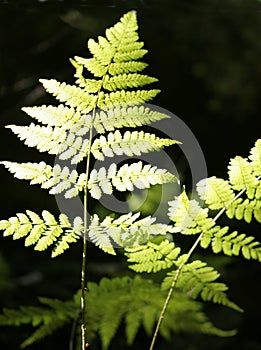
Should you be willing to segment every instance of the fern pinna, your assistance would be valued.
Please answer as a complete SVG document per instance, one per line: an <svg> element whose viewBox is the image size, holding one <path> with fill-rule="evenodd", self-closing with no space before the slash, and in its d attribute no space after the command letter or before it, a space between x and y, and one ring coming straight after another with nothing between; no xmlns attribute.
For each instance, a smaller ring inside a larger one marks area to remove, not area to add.
<svg viewBox="0 0 261 350"><path fill-rule="evenodd" d="M93 58L76 57L70 61L75 69L76 84L71 85L53 80L40 79L47 92L53 94L60 104L55 106L26 107L22 110L39 123L26 126L8 126L26 145L56 156L62 162L53 166L44 162L32 163L0 162L19 179L30 180L30 184L37 184L54 195L62 194L66 200L83 193L84 211L71 221L62 212L57 220L47 209L40 215L28 210L0 223L5 236L11 236L15 239L25 238L25 246L34 245L36 250L44 250L52 246L52 257L62 253L82 237L83 251L81 288L72 301L64 302L52 299L40 298L41 307L22 307L18 310L5 309L0 317L0 325L13 325L30 324L38 329L21 345L25 347L43 338L68 322L81 323L81 336L76 337L76 346L84 350L91 339L98 335L101 340L103 350L108 348L122 321L125 321L127 345L131 345L140 327L153 337L149 350L153 349L159 331L163 337L170 338L172 332L184 331L229 336L236 332L217 329L207 318L198 299L218 303L239 311L240 307L227 298L227 285L217 281L220 273L200 260L188 261L198 246L231 256L240 254L247 259L261 260L261 247L254 237L234 231L230 233L228 226L222 227L215 222L225 212L229 218L261 221L261 156L261 140L257 141L248 159L239 157L232 159L229 166L229 181L214 177L200 181L197 186L198 197L206 203L204 208L199 201L191 200L185 190L169 204L169 216L171 223L167 225L158 223L151 216L141 217L140 213L129 213L116 217L108 216L102 219L96 213L88 220L87 211L89 196L99 200L103 194L111 195L115 189L119 191L132 191L136 188L143 189L158 184L178 181L174 174L141 161L123 164L120 168L113 161L108 168L102 166L91 170L90 163L91 156L99 162L119 155L136 156L179 143L168 138L164 139L140 130L126 131L121 128L133 129L167 117L143 104L155 97L159 90L153 89L147 90L142 87L158 80L141 73L147 64L139 60L147 53L138 37L136 13L132 11L124 15L116 25L106 30L105 37L99 36L97 41L90 39L87 44ZM166 277L160 282L140 276L102 279L99 284L88 282L89 292L86 297L86 260L87 240L91 241L106 253L116 255L115 245L123 248L130 269L138 273L153 273L166 271ZM177 234L198 236L187 254L174 242ZM65 160L75 166L81 162L85 162L86 171L82 173L61 164ZM87 317L88 323L87 331L84 323ZM212 219L212 210L218 211ZM175 298L171 297L175 289Z"/></svg>

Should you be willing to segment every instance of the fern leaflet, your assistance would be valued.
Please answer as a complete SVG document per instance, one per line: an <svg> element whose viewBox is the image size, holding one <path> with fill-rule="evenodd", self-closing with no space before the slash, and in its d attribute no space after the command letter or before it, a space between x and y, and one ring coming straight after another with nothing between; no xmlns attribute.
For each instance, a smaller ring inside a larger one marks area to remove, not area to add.
<svg viewBox="0 0 261 350"><path fill-rule="evenodd" d="M72 301L66 301L66 302L55 299L43 298L38 298L42 306L22 306L17 310L8 309L4 309L2 315L0 315L0 325L8 325L19 326L25 324L30 324L34 327L38 327L36 331L31 334L21 345L21 348L24 348L42 339L56 331L59 328L63 327L67 323L71 321L71 319L75 317L76 313L75 303Z"/></svg>
<svg viewBox="0 0 261 350"><path fill-rule="evenodd" d="M229 289L224 283L216 282L216 281L220 275L215 269L209 266L204 262L198 260L194 260L193 262L185 264L178 279L176 287L186 293L194 299L195 299L200 295L203 301L211 301L231 308L242 312L242 309L240 308L234 303L229 300L225 292ZM173 272L168 273L162 284L163 290L169 290L173 281L176 271L171 271ZM177 267L179 265L176 263Z"/></svg>
<svg viewBox="0 0 261 350"><path fill-rule="evenodd" d="M174 263L180 252L180 248L175 246L173 242L171 242L163 237L159 237L151 240L145 244L125 248L125 254L128 259L126 260L130 263L129 268L137 272L145 272L149 273L153 272L157 272L161 270L170 268Z"/></svg>
<svg viewBox="0 0 261 350"><path fill-rule="evenodd" d="M159 169L148 164L143 166L142 162L137 162L129 165L125 163L117 172L117 167L115 163L111 164L108 170L103 167L98 170L95 169L91 171L88 183L88 188L92 197L96 199L99 199L103 193L108 194L112 194L113 188L114 187L119 191L134 191L134 186L140 189L148 188L152 185L173 182L177 181L176 177L164 169Z"/></svg>
<svg viewBox="0 0 261 350"><path fill-rule="evenodd" d="M126 131L123 136L121 134L118 130L113 133L109 133L107 137L101 136L92 143L91 151L95 158L102 161L107 157L113 157L116 155L122 155L124 154L130 156L137 155L141 155L141 153L147 153L151 151L159 150L165 146L169 146L178 142L168 139L162 139L155 136L157 135L137 131L133 132Z"/></svg>
<svg viewBox="0 0 261 350"><path fill-rule="evenodd" d="M119 247L123 247L125 248L135 246L141 244L158 235L165 235L173 231L172 226L156 223L154 223L156 219L149 216L138 220L140 213L134 214L131 213L123 215L116 219L111 218L113 217L108 216L101 222L96 214L92 217L89 229L89 239L96 245L107 253L115 255L115 250L114 248L115 244Z"/></svg>
<svg viewBox="0 0 261 350"><path fill-rule="evenodd" d="M3 236L13 236L13 239L25 238L25 246L35 245L34 249L40 251L46 250L51 245L55 244L52 254L52 258L62 254L67 249L69 248L69 244L77 241L80 237L82 229L82 221L80 217L76 217L72 226L65 214L60 214L58 223L52 214L45 210L42 213L42 218L35 213L27 209L26 214L18 213L16 217L12 217L8 220L0 220L0 229L4 231Z"/></svg>

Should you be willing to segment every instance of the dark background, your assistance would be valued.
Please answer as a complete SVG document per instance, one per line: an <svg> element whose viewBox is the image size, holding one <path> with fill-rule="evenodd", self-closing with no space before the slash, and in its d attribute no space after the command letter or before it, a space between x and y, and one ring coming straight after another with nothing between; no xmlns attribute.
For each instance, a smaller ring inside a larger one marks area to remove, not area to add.
<svg viewBox="0 0 261 350"><path fill-rule="evenodd" d="M159 86L162 92L153 103L167 109L179 116L190 128L198 139L205 155L209 175L225 176L228 159L238 154L245 157L260 134L261 42L261 2L256 0L210 0L180 1L176 0L98 1L6 1L0 0L0 160L31 161L50 158L24 146L4 126L10 124L26 124L31 120L19 109L23 106L53 103L53 99L45 93L38 83L38 78L51 78L72 82L73 70L68 60L75 55L87 57L86 43L87 39L104 33L104 29L114 24L128 10L137 8L140 28L140 36L149 52L145 59L150 65L146 72L159 78ZM79 244L60 258L50 260L48 254L34 252L31 248L23 248L23 243L0 238L0 306L13 307L36 304L38 295L68 299L79 287L81 250ZM229 296L247 311L242 315L216 306L205 309L214 323L223 328L238 328L238 335L230 339L220 339L215 337L175 335L170 343L159 340L157 349L185 349L189 350L224 349L256 350L261 348L260 323L260 266L255 262L219 256L210 261L220 268L224 281L230 285ZM58 213L55 200L45 192L36 187L30 187L28 183L15 180L1 167L1 219L8 218L16 213L30 209L38 212L45 209ZM89 251L88 275L90 280L99 280L101 276L113 276L124 269L121 260L112 260L94 248ZM30 331L27 326L21 329L1 328L0 333L0 348L18 349L18 345ZM47 349L68 348L68 328L59 332L41 343L33 345L31 349ZM235 227L258 238L258 224L248 225L235 223ZM141 331L133 349L144 349L148 341ZM113 349L122 349L122 336L120 332ZM93 344L92 349L99 349L99 342Z"/></svg>

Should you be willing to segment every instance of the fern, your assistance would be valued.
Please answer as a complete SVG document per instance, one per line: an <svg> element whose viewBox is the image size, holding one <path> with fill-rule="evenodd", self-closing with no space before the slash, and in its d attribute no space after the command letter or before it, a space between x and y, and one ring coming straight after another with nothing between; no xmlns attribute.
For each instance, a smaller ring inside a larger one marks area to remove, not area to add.
<svg viewBox="0 0 261 350"><path fill-rule="evenodd" d="M126 131L123 136L118 130L114 133L109 133L107 137L101 136L92 143L91 151L95 158L102 161L107 157L113 157L116 155L122 155L124 154L130 157L134 155L141 155L141 153L147 153L151 151L157 151L165 146L169 146L178 142L168 139L162 139L157 137L153 134L145 133L143 131L139 132L132 132Z"/></svg>
<svg viewBox="0 0 261 350"><path fill-rule="evenodd" d="M132 263L129 266L131 269L137 272L145 272L149 273L158 271L170 268L174 263L180 252L180 248L175 246L173 242L170 242L162 237L159 237L145 244L127 248L125 249L128 263Z"/></svg>
<svg viewBox="0 0 261 350"><path fill-rule="evenodd" d="M235 195L228 181L221 179L217 178L215 176L202 180L197 183L197 191L199 195L205 202L208 206L209 209L216 210L221 209L230 205L234 200Z"/></svg>
<svg viewBox="0 0 261 350"><path fill-rule="evenodd" d="M138 213L134 214L130 213L121 216L113 221L112 217L108 216L101 222L96 214L92 217L89 229L89 240L106 252L115 255L115 250L114 248L115 244L119 247L123 247L125 248L135 246L143 243L156 236L165 235L174 231L171 226L162 224L154 223L156 219L149 217L137 220L141 214Z"/></svg>
<svg viewBox="0 0 261 350"><path fill-rule="evenodd" d="M100 320L97 331L101 338L104 350L107 349L110 342L115 335L121 320L125 321L126 326L125 330L128 344L131 345L135 337L140 326L143 326L147 333L151 334L152 330L160 309L160 305L163 301L165 297L165 292L160 289L160 286L147 279L142 279L137 275L133 280L127 277L110 279L103 278L98 286L93 283L89 284L91 309L89 316L90 321L95 314L94 320ZM172 331L178 332L186 329L192 332L200 332L212 334L229 335L232 333L219 330L211 324L201 310L201 305L195 301L191 301L185 294L178 294L177 299L170 305L169 312L162 326L161 333L164 337L168 338ZM179 322L180 318L184 320L184 323ZM117 308L117 313L114 312Z"/></svg>
<svg viewBox="0 0 261 350"><path fill-rule="evenodd" d="M31 325L34 327L38 327L35 332L34 332L21 344L21 348L24 348L42 339L51 334L68 323L77 315L77 311L76 306L74 301L66 301L66 302L55 299L45 298L38 298L42 306L20 306L19 310L9 309L4 309L2 315L0 315L0 325L10 325L14 326L27 325Z"/></svg>
<svg viewBox="0 0 261 350"><path fill-rule="evenodd" d="M44 250L52 246L52 257L61 254L82 236L83 242L81 288L72 301L64 302L43 298L39 300L45 307L21 307L19 311L5 309L0 318L0 324L11 325L29 324L38 328L21 346L27 346L41 339L79 316L79 305L81 305L81 348L85 349L87 345L85 319L88 318L88 334L90 338L98 335L101 339L103 350L107 348L124 320L127 343L131 346L140 326L150 335L157 322L150 349L153 349L158 332L167 339L172 332L187 331L225 336L234 335L234 331L222 331L213 326L202 311L202 304L194 300L198 298L227 306L238 311L242 310L226 296L227 286L217 280L220 273L200 260L188 261L199 244L203 248L211 247L213 252L232 256L241 254L245 258L261 261L261 247L254 237L230 231L229 226L222 227L216 222L224 212L230 218L244 219L248 223L254 218L261 223L261 140L257 140L248 158L236 157L230 161L227 180L214 177L201 180L197 185L198 196L204 203L203 207L197 199L190 200L185 189L169 203L169 215L172 225L157 224L151 216L140 218L140 213L130 213L114 218L107 216L101 220L96 213L88 220L87 213L89 196L99 200L103 194L111 195L114 190L123 191L149 188L154 185L178 181L175 175L151 165L140 162L129 162L119 167L114 162L107 167L91 168L91 156L100 161L120 155L136 156L180 143L174 140L160 138L155 135L132 129L169 117L141 104L154 98L158 93L157 89L146 89L146 85L154 84L157 79L142 73L147 64L141 60L147 51L139 40L136 13L132 11L124 15L119 22L105 31L105 37L99 36L97 41L91 39L87 42L92 58L75 57L70 60L75 69L75 85L53 79L40 79L44 89L55 97L59 104L55 106L24 107L23 111L36 121L28 126L8 126L26 145L57 156L61 160L70 160L72 165L85 161L86 172L81 173L59 164L52 166L45 163L19 163L7 161L0 162L17 178L29 180L31 185L38 184L44 189L48 189L50 194L63 194L66 200L82 194L84 207L83 218L77 216L71 224L65 214L60 214L58 222L47 210L42 212L42 217L28 210L9 219L0 221L0 229L4 231L4 236L11 236L15 239L25 238L25 246L34 245L35 250ZM137 272L154 273L171 269L161 285L138 276L132 279L128 277L101 280L100 284L88 283L89 292L86 297L86 276L87 238L105 252L116 255L115 246L122 248L131 269ZM175 242L178 233L197 237L189 252L184 254ZM212 218L213 211L220 211ZM94 129L98 134L94 140ZM131 130L120 131L123 127ZM176 287L176 295L171 298Z"/></svg>
<svg viewBox="0 0 261 350"><path fill-rule="evenodd" d="M165 297L165 292L156 284L151 280L143 279L137 276L133 279L126 277L109 279L104 277L98 284L92 282L88 283L88 294L89 306L86 312L89 322L88 333L92 339L98 335L101 339L102 343L102 349L106 350L119 329L120 324L124 319L125 325L125 332L128 346L132 344L137 333L140 327L143 327L148 334L151 334L159 312L161 303ZM67 301L63 302L55 299L45 298L38 298L42 306L26 307L22 306L18 310L8 309L4 309L2 315L0 315L0 325L18 326L24 324L31 325L36 328L35 332L21 344L23 348L28 346L38 341L57 330L59 328L79 316L78 307L80 296L80 290L74 297L72 301ZM162 326L161 333L163 337L168 338L172 332L200 332L222 336L231 336L235 331L224 331L217 328L208 320L202 309L202 305L198 302L192 300L183 293L177 293L176 301L171 303L168 314Z"/></svg>
<svg viewBox="0 0 261 350"><path fill-rule="evenodd" d="M169 116L160 112L154 111L147 107L142 106L126 107L115 107L107 111L96 112L94 121L93 122L93 126L97 132L102 134L107 131L112 131L119 128L126 127L133 128L151 123L152 122L160 120L164 118L169 118Z"/></svg>
<svg viewBox="0 0 261 350"><path fill-rule="evenodd" d="M174 200L170 202L169 215L170 219L175 223L175 230L177 230L183 234L197 234L202 233L200 243L203 248L211 247L214 253L224 252L223 253L229 256L242 254L247 259L255 259L261 261L261 247L254 237L243 234L240 234L236 231L229 233L229 226L221 227L209 216L207 208L202 209L196 200L189 200L184 190L183 193ZM220 196L218 196L217 200L218 206L220 202ZM200 183L200 193L202 193L202 187ZM211 200L213 200L214 196L210 196ZM214 183L216 183L216 179L214 179ZM207 195L209 192L205 191Z"/></svg>
<svg viewBox="0 0 261 350"><path fill-rule="evenodd" d="M185 264L179 277L176 287L186 293L191 297L195 299L200 295L203 301L211 301L231 308L242 312L242 309L240 308L234 303L229 300L225 292L229 289L224 283L216 282L217 279L220 275L214 268L209 266L204 262L198 260L194 260L193 262ZM174 277L175 277L176 271L171 271L173 272L168 273L166 278L163 281L162 286L163 290L169 290ZM176 263L177 267L179 265L177 261Z"/></svg>
<svg viewBox="0 0 261 350"><path fill-rule="evenodd" d="M90 177L88 183L88 187L90 191L90 195L94 198L99 199L103 193L112 194L113 188L114 187L119 191L133 191L135 186L140 189L148 188L152 185L174 182L178 180L176 177L168 172L164 169L158 169L148 164L143 166L141 161L137 163L132 163L131 165L125 164L117 171L116 163L111 164L107 172L104 166L98 170L94 169L90 174Z"/></svg>
<svg viewBox="0 0 261 350"><path fill-rule="evenodd" d="M12 217L8 220L4 220L0 221L0 229L4 231L3 236L13 236L13 239L25 238L25 246L35 245L34 249L40 251L46 250L51 245L55 244L52 254L52 258L62 254L67 249L69 248L69 243L74 243L79 239L82 228L81 226L82 222L80 218L76 217L72 226L65 214L60 214L58 223L52 214L45 210L42 213L42 217L27 209L26 214L19 213L16 217Z"/></svg>
<svg viewBox="0 0 261 350"><path fill-rule="evenodd" d="M253 216L258 222L261 222L261 183L260 179L261 173L259 165L260 159L260 140L257 140L254 147L251 149L249 158L236 157L231 160L228 169L229 180L225 180L214 177L202 180L197 185L197 190L199 195L206 203L210 209L219 209L226 208L226 214L230 219L234 217L239 220L243 219L250 224ZM237 198L239 191L245 192L248 197L244 199L241 197Z"/></svg>
<svg viewBox="0 0 261 350"><path fill-rule="evenodd" d="M254 176L260 176L261 172L261 139L259 139L255 142L255 146L251 149L249 157L250 162L252 166Z"/></svg>

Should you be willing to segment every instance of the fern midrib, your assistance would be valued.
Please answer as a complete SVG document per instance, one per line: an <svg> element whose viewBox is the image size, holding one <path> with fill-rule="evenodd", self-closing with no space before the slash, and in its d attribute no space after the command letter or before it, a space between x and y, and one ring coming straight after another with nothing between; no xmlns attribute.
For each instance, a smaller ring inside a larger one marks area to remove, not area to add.
<svg viewBox="0 0 261 350"><path fill-rule="evenodd" d="M119 45L115 49L114 53L108 65L106 72L103 77L101 86L98 91L95 105L92 113L93 117L91 123L90 128L89 145L87 153L86 170L86 180L84 188L84 214L83 249L82 258L81 281L81 305L82 323L81 327L82 331L82 345L81 343L82 350L86 350L86 324L85 320L86 300L85 296L86 292L86 265L87 261L86 258L87 250L88 228L88 217L87 213L88 205L88 183L90 172L90 160L91 150L93 135L93 127L95 119L95 113L99 99L99 96L101 92L102 88L104 88L104 83L105 77L108 72L113 59L119 48L123 37L129 25L126 25L121 36L119 40ZM131 18L129 22L131 22Z"/></svg>

